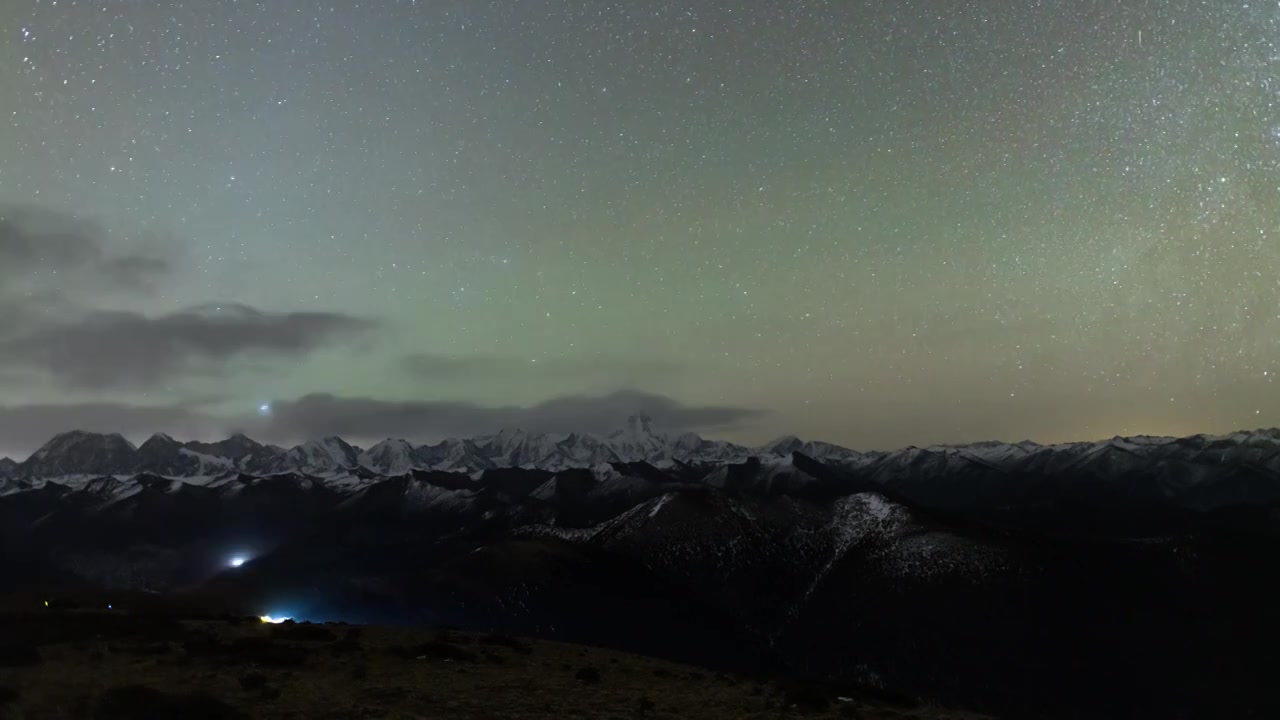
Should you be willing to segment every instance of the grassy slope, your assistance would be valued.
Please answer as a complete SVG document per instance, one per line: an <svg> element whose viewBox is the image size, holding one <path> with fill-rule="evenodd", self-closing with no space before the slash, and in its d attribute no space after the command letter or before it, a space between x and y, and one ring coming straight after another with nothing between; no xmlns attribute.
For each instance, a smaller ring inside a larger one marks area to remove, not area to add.
<svg viewBox="0 0 1280 720"><path fill-rule="evenodd" d="M774 684L735 679L676 664L595 648L426 629L301 625L267 625L254 621L181 621L107 613L50 611L0 616L0 718L242 718L479 718L782 718L963 718L972 716L929 708L888 707L873 702L832 700L824 709L801 710ZM803 700L813 693L793 689L791 700ZM165 694L149 695L145 687Z"/></svg>

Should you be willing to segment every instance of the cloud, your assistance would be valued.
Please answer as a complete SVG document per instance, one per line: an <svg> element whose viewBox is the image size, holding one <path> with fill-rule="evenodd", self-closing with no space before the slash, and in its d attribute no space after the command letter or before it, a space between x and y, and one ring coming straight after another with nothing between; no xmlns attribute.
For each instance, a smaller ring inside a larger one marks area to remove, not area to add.
<svg viewBox="0 0 1280 720"><path fill-rule="evenodd" d="M328 344L349 338L375 326L371 321L339 313L308 312L270 313L243 305L202 306L159 315L100 309L106 294L144 292L171 272L167 254L119 250L139 243L134 239L112 236L98 223L67 213L25 206L0 208L0 381L12 382L12 377L46 376L75 388L99 390L154 387L187 376L220 374L230 362L253 357L300 357Z"/></svg>
<svg viewBox="0 0 1280 720"><path fill-rule="evenodd" d="M236 432L245 432L260 441L288 444L337 434L352 442L372 443L389 437L404 437L419 443L455 436L473 436L510 428L549 432L586 431L604 434L622 426L628 416L643 413L652 417L656 426L665 431L730 429L761 412L744 408L717 406L686 406L662 395L625 391L601 396L563 396L528 407L496 407L456 402L392 401L313 394L295 400L274 403L271 416L263 419L254 410L233 418L213 415L201 402L145 407L123 403L45 404L0 407L0 455L7 453L18 459L26 456L58 433L73 430L119 433L139 442L155 432L165 432L177 438L214 440Z"/></svg>
<svg viewBox="0 0 1280 720"><path fill-rule="evenodd" d="M550 432L586 431L607 432L620 427L629 415L646 414L653 418L655 425L669 431L727 429L761 413L757 410L727 406L687 406L665 396L634 391L622 391L602 396L562 396L529 407L487 406L462 402L390 401L316 394L273 405L272 415L259 432L282 442L333 434L356 440L378 440L388 437L405 437L422 441L454 436L470 436L495 432L504 428L521 428L529 431Z"/></svg>
<svg viewBox="0 0 1280 720"><path fill-rule="evenodd" d="M523 358L483 355L445 355L421 353L407 356L401 361L404 370L417 379L427 381L453 382L462 381L489 381L495 379L540 380L573 380L576 384L603 383L624 386L634 386L651 380L669 378L685 371L682 364L656 359L603 355L594 356Z"/></svg>
<svg viewBox="0 0 1280 720"><path fill-rule="evenodd" d="M0 365L45 371L58 380L80 388L104 389L154 386L184 375L216 374L230 361L248 357L299 357L327 344L353 337L376 326L372 321L337 313L309 312L269 313L239 304L202 306L152 318L135 312L92 312L70 320L53 321L0 341Z"/></svg>
<svg viewBox="0 0 1280 720"><path fill-rule="evenodd" d="M110 234L98 223L70 214L28 206L0 206L0 290L16 285L28 285L33 273L60 288L67 286L66 276L73 276L78 284L90 280L95 287L135 288L147 285L165 275L170 269L168 260L159 254L149 255L133 250L123 252L109 249L109 245L123 244L119 239L112 240Z"/></svg>

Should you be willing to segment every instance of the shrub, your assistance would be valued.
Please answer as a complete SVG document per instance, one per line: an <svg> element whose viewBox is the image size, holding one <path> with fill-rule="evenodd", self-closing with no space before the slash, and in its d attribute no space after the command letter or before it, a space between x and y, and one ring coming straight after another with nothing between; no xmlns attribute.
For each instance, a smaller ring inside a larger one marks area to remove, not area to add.
<svg viewBox="0 0 1280 720"><path fill-rule="evenodd" d="M595 667L585 667L578 670L575 674L575 678L584 684L592 685L602 683L602 678L601 674Z"/></svg>
<svg viewBox="0 0 1280 720"><path fill-rule="evenodd" d="M93 717L97 720L135 720L139 718L182 718L186 720L249 720L246 714L207 693L168 694L147 686L135 685L125 685L108 689L99 697Z"/></svg>

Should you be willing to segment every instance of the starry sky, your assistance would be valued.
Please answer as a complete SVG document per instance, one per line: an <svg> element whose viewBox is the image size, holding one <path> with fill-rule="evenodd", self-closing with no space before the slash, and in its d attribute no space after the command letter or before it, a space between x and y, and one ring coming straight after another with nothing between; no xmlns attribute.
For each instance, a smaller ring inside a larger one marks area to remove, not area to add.
<svg viewBox="0 0 1280 720"><path fill-rule="evenodd" d="M54 431L76 427L208 436L237 426L280 441L331 431L426 440L518 423L538 430L609 424L641 409L667 425L749 443L789 433L869 449L986 439L1061 441L1141 433L1190 435L1280 423L1280 3L1270 0L994 1L655 0L465 0L120 2L0 0L0 451L26 452Z"/></svg>

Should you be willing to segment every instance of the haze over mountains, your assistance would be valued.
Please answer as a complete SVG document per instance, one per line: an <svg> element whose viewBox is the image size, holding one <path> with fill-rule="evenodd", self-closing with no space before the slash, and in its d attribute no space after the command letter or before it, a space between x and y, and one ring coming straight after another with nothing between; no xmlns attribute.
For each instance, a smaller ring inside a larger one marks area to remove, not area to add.
<svg viewBox="0 0 1280 720"><path fill-rule="evenodd" d="M422 446L391 439L362 450L334 437L281 449L238 435L216 443L180 442L160 434L136 447L119 435L64 432L23 462L0 465L0 589L83 587L214 594L258 613L318 619L451 624L606 645L730 669L790 672L884 689L985 711L1032 717L1134 717L1275 716L1268 655L1280 640L1266 588L1280 586L1280 430L1260 430L1221 436L1137 437L1049 446L997 442L868 453L789 437L753 449L687 434L667 435L639 415L614 432L547 435L513 431ZM232 554L251 558L243 567L228 567Z"/></svg>

